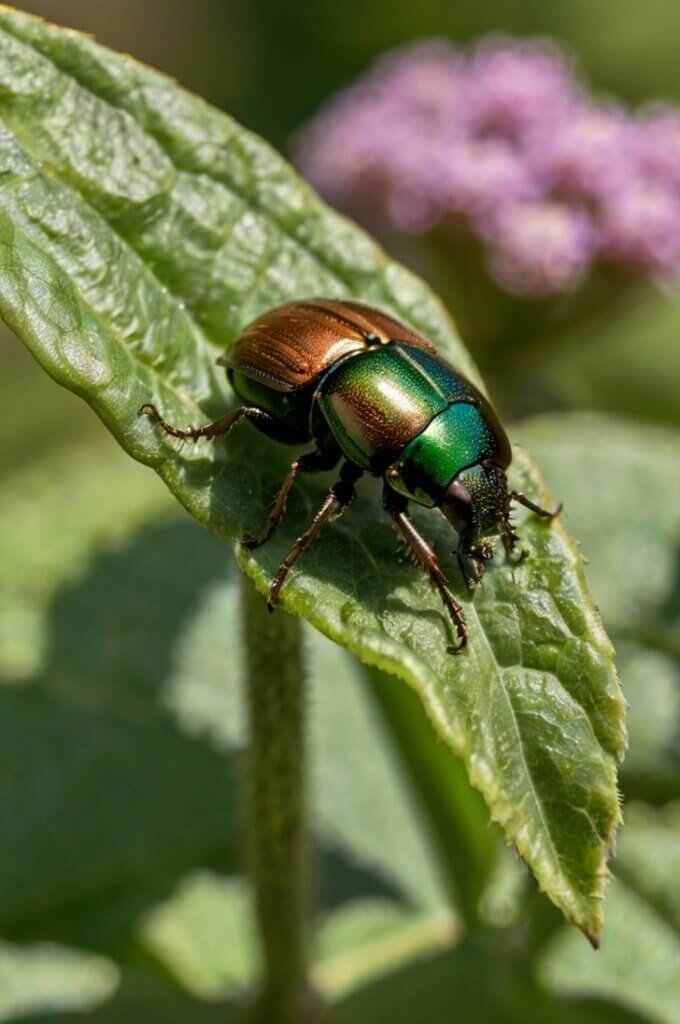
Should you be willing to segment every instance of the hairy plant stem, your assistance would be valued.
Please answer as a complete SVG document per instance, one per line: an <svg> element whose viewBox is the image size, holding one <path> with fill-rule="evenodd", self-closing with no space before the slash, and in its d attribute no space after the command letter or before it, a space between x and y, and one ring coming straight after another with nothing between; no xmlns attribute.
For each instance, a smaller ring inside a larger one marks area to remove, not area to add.
<svg viewBox="0 0 680 1024"><path fill-rule="evenodd" d="M310 989L307 973L310 923L309 858L305 786L304 671L300 620L281 611L270 615L264 599L255 590L250 580L242 579L242 613L247 670L246 685L250 735L247 756L247 841L255 908L263 954L264 976L252 1017L263 1024L305 1024L318 1019L316 1002Z"/></svg>

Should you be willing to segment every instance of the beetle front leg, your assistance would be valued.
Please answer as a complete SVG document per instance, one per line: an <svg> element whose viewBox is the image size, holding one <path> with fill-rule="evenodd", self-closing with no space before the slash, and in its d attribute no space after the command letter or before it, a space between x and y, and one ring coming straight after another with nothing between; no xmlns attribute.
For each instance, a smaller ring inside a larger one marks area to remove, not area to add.
<svg viewBox="0 0 680 1024"><path fill-rule="evenodd" d="M384 505L391 517L398 532L407 545L411 553L427 574L431 582L437 591L455 627L459 641L457 645L446 647L449 653L457 655L466 647L468 639L468 631L461 607L451 592L447 579L440 566L435 552L420 533L407 513L408 501L386 487L384 494Z"/></svg>
<svg viewBox="0 0 680 1024"><path fill-rule="evenodd" d="M506 554L507 560L516 565L522 562L528 555L527 549L520 549L518 553L516 546L520 539L519 535L516 532L510 518L509 511L501 520L499 524L499 530L501 538Z"/></svg>
<svg viewBox="0 0 680 1024"><path fill-rule="evenodd" d="M516 545L520 538L515 531L510 519L510 510L501 521L499 527L501 537L508 559L511 560L516 549ZM551 520L559 515L563 507L561 502L554 511L547 510L538 505L519 492L511 491L509 495L509 501L515 500L541 518ZM521 563L528 555L527 549L521 549L518 556L514 560L515 565Z"/></svg>
<svg viewBox="0 0 680 1024"><path fill-rule="evenodd" d="M219 419L200 427L179 428L172 425L163 418L155 405L151 403L146 403L138 410L138 415L148 415L168 434L176 438L197 440L201 438L207 438L211 439L228 434L240 419L245 418L259 426L268 427L274 419L273 415L255 407L243 406Z"/></svg>
<svg viewBox="0 0 680 1024"><path fill-rule="evenodd" d="M308 473L319 472L333 468L337 463L342 452L336 447L330 447L325 449L318 448L311 452L304 454L293 462L280 488L270 515L267 528L261 536L247 535L243 537L241 544L248 549L252 550L262 545L272 537L284 514L288 497L297 477L301 473Z"/></svg>

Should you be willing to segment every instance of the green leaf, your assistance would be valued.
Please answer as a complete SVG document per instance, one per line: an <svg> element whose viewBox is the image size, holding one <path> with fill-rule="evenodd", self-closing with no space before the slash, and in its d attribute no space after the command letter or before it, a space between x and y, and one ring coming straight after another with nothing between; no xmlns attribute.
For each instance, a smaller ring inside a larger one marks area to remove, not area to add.
<svg viewBox="0 0 680 1024"><path fill-rule="evenodd" d="M561 933L560 940L553 944L543 977L544 984L562 996L573 997L587 995L611 1002L641 1015L642 1019L660 1024L676 1024L680 1018L677 1012L680 990L677 980L680 972L680 950L673 936L660 919L652 914L639 900L616 883L610 896L609 912L613 935L612 944L603 945L602 956L596 964L585 959L565 934Z"/></svg>
<svg viewBox="0 0 680 1024"><path fill-rule="evenodd" d="M28 1016L39 1011L72 1010L82 1012L108 1000L119 984L119 973L115 965L104 958L61 948L45 943L28 948L14 947L6 943L0 943L0 1018L4 1021Z"/></svg>
<svg viewBox="0 0 680 1024"><path fill-rule="evenodd" d="M677 883L680 867L680 803L675 802L658 811L641 804L630 804L626 810L627 828L617 854L616 873L628 886L649 902L674 930L680 944L680 894Z"/></svg>
<svg viewBox="0 0 680 1024"><path fill-rule="evenodd" d="M176 890L167 901L151 909L140 923L141 941L179 982L185 990L200 998L213 1001L255 985L261 970L261 965L250 891L246 882L240 878L224 878L205 871L198 871L183 878Z"/></svg>
<svg viewBox="0 0 680 1024"><path fill-rule="evenodd" d="M259 527L286 463L286 452L244 428L224 444L177 447L136 412L143 402L155 399L168 418L181 423L220 413L234 401L214 359L253 316L291 297L315 294L356 297L390 310L430 336L461 370L476 375L442 308L423 284L387 258L363 233L328 210L268 146L163 77L72 33L61 31L20 13L1 9L0 28L0 313L57 381L85 397L130 455L154 468L196 518L226 539ZM559 524L521 523L529 558L521 567L499 566L474 599L462 594L471 631L469 654L455 660L447 655L448 629L439 604L420 574L396 555L391 531L377 520L375 496L363 495L345 520L326 532L285 589L283 604L370 663L397 674L417 690L439 734L466 762L470 777L551 898L596 942L600 933L607 855L619 817L614 770L624 748L623 709L609 645L588 595L578 553ZM291 540L321 500L323 486L314 481L298 490L281 534L256 557L241 555L242 565L263 591ZM546 503L550 500L531 462L518 451L511 482ZM416 517L434 539L459 594L463 589L450 555L451 535L433 516Z"/></svg>
<svg viewBox="0 0 680 1024"><path fill-rule="evenodd" d="M680 1020L680 906L677 895L677 873L680 862L680 817L678 804L658 813L637 804L626 809L626 827L622 834L621 850L615 864L617 879L613 884L608 904L609 926L602 949L596 958L586 956L564 928L545 951L539 971L544 983L553 990L565 994L583 993L611 999L663 1024L677 1024Z"/></svg>
<svg viewBox="0 0 680 1024"><path fill-rule="evenodd" d="M401 685L394 677L375 669L367 669L365 675L370 691L382 712L396 749L407 770L407 775L423 810L443 872L449 883L452 901L462 914L467 925L472 928L479 924L480 900L492 876L499 851L497 830L490 828L484 803L479 793L470 786L464 766L444 744L433 742L431 726L415 692Z"/></svg>
<svg viewBox="0 0 680 1024"><path fill-rule="evenodd" d="M214 541L189 522L172 520L142 531L131 544L105 549L82 576L54 599L42 631L45 641L40 669L31 677L0 679L0 729L2 756L0 779L0 921L3 933L14 938L47 937L71 941L93 949L117 947L130 933L143 908L159 899L186 870L208 863L227 869L240 866L236 792L238 772L237 755L216 750L178 722L165 696L188 611L223 574ZM193 573L163 578L167 563L192 562ZM113 913L101 916L102 905L113 907ZM160 586L164 600L152 599Z"/></svg>
<svg viewBox="0 0 680 1024"><path fill-rule="evenodd" d="M617 646L625 693L629 704L630 752L622 774L625 794L661 801L680 795L680 515L680 439L677 432L600 415L576 414L540 418L521 425L516 433L539 454L552 487L565 501L565 518L582 540L584 553L589 559L589 578L607 626Z"/></svg>
<svg viewBox="0 0 680 1024"><path fill-rule="evenodd" d="M1 1018L8 1021L20 1021L24 1024L147 1024L150 1020L169 1024L243 1024L242 1009L226 1003L204 1003L137 970L122 971L111 997L90 1009L86 1006L99 1001L92 998L93 979L79 979L77 993L72 982L87 970L92 971L87 958L75 956L57 948L48 949L42 953L42 970L51 982L46 992L47 998L42 1002L35 990L42 980L31 963L32 951L22 957L22 970L15 982L16 990L15 1005L20 1012ZM103 961L109 973L117 973L113 964ZM73 961L70 971L65 973L63 967L69 960ZM8 999L9 1013L15 1008ZM0 1014L3 1008L3 1001L0 996Z"/></svg>
<svg viewBox="0 0 680 1024"><path fill-rule="evenodd" d="M28 350L18 345L12 332L0 320L0 358L2 362L2 420L6 427L3 434L3 444L0 453L0 474L25 464L38 452L44 454L47 449L55 448L68 441L76 442L96 428L96 421L89 408L74 395L62 389L55 388L49 377L42 372ZM30 407L25 401L30 393Z"/></svg>
<svg viewBox="0 0 680 1024"><path fill-rule="evenodd" d="M618 659L628 706L629 739L630 749L621 778L625 798L643 799L660 804L680 797L680 659L644 643L638 644L617 640Z"/></svg>
<svg viewBox="0 0 680 1024"><path fill-rule="evenodd" d="M431 954L401 964L350 992L333 1005L333 1020L340 1024L370 1024L388 1019L392 1024L448 1024L459 1016L468 1024L555 1024L644 1024L649 1018L619 1005L613 1000L582 992L564 994L547 991L533 982L517 965L502 944L467 941L453 950ZM598 960L579 938L574 936L587 960Z"/></svg>
<svg viewBox="0 0 680 1024"><path fill-rule="evenodd" d="M0 589L0 674L14 679L27 678L40 670L50 638L46 635L46 613L58 590L77 580L90 563L94 550L123 541L135 527L172 510L172 500L158 480L125 457L107 435L102 432L96 438L76 440L68 446L35 450L31 461L22 460L3 474L0 492L0 562L4 569ZM59 526L46 530L46 522Z"/></svg>

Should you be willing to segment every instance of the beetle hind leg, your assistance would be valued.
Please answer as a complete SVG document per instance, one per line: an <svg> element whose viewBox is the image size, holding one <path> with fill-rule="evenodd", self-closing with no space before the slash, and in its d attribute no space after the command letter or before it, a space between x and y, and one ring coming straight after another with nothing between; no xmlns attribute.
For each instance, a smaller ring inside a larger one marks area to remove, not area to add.
<svg viewBox="0 0 680 1024"><path fill-rule="evenodd" d="M415 560L425 571L438 593L455 628L458 639L457 645L446 647L449 653L456 655L464 651L468 641L468 631L462 609L450 589L447 579L440 566L435 552L420 533L407 513L408 501L386 488L383 499L385 508L392 518L395 528Z"/></svg>
<svg viewBox="0 0 680 1024"><path fill-rule="evenodd" d="M164 432L176 438L197 440L201 438L211 439L228 434L240 419L245 418L259 426L267 426L274 418L268 413L256 407L243 406L224 416L201 427L178 428L164 419L155 405L151 403L146 403L138 410L138 415L146 415L153 419L157 425L161 427Z"/></svg>
<svg viewBox="0 0 680 1024"><path fill-rule="evenodd" d="M284 514L288 497L297 478L300 473L308 473L319 472L333 468L340 458L341 452L337 446L336 447L318 448L301 456L292 463L280 488L269 516L267 528L260 536L247 535L242 538L241 544L250 550L255 549L268 541L276 530Z"/></svg>
<svg viewBox="0 0 680 1024"><path fill-rule="evenodd" d="M361 467L346 461L341 470L340 479L333 484L310 526L297 540L280 566L270 588L268 603L269 610L273 611L280 591L292 567L300 556L316 539L325 524L339 517L355 497L355 482L363 473Z"/></svg>

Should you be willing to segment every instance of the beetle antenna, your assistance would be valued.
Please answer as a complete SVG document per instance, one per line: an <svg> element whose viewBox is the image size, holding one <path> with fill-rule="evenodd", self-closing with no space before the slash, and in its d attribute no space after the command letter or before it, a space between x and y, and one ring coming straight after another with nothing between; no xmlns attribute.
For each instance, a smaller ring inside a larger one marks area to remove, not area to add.
<svg viewBox="0 0 680 1024"><path fill-rule="evenodd" d="M553 511L546 510L532 501L523 494L516 491L510 491L510 501L514 500L530 510L535 514L542 518L551 519L556 518L560 513L563 507L562 503L558 504L557 508Z"/></svg>

